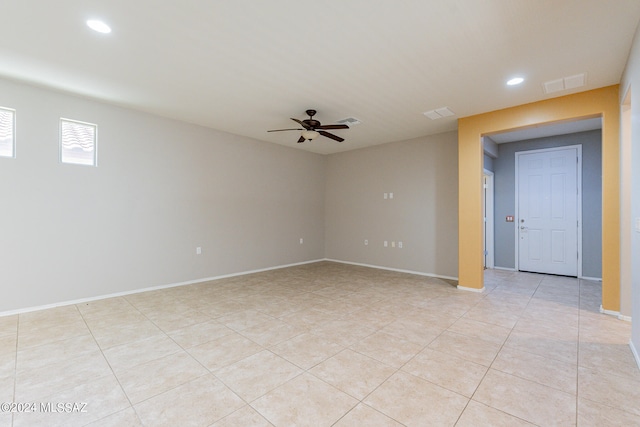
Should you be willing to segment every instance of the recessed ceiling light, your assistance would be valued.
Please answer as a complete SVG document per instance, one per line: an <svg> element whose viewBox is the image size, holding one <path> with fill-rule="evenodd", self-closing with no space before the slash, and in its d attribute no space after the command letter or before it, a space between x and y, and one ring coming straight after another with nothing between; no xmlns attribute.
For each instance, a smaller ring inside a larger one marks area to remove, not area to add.
<svg viewBox="0 0 640 427"><path fill-rule="evenodd" d="M515 77L507 81L507 85L511 86L521 84L524 80L524 78L520 77Z"/></svg>
<svg viewBox="0 0 640 427"><path fill-rule="evenodd" d="M98 20L88 20L86 23L88 27L95 31L100 33L107 34L111 32L111 28L106 24L102 21Z"/></svg>

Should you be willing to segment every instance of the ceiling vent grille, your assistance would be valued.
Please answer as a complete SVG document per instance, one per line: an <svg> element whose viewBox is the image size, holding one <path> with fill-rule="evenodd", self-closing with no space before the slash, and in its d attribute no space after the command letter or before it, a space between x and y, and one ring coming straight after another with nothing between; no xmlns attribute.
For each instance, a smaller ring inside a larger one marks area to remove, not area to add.
<svg viewBox="0 0 640 427"><path fill-rule="evenodd" d="M337 121L336 124L345 124L349 126L353 126L361 124L361 122L359 119L352 117L347 117L349 118L342 119Z"/></svg>
<svg viewBox="0 0 640 427"><path fill-rule="evenodd" d="M584 86L586 83L586 73L582 73L575 75L566 77L550 81L543 83L543 89L545 94L566 90L568 90Z"/></svg>
<svg viewBox="0 0 640 427"><path fill-rule="evenodd" d="M453 116L456 114L447 107L443 107L437 109L424 112L423 114L427 117L433 120L440 119L440 118Z"/></svg>

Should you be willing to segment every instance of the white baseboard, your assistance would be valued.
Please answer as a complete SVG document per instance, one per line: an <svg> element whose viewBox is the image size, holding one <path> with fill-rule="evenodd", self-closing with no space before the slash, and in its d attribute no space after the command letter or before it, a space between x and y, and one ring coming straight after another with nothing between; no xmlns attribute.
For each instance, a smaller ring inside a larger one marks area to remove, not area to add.
<svg viewBox="0 0 640 427"><path fill-rule="evenodd" d="M482 288L478 289L479 288L474 288L466 287L458 285L457 288L457 289L470 292L481 293L485 291L485 287L483 286Z"/></svg>
<svg viewBox="0 0 640 427"><path fill-rule="evenodd" d="M47 309L90 302L105 299L158 290L212 281L239 276L274 270L325 261L325 259L316 259L302 262L276 266L253 270L246 271L211 277L198 279L182 282L155 286L115 293L108 294L92 297L66 301L45 305L29 307L21 309L0 312L0 317L8 316Z"/></svg>
<svg viewBox="0 0 640 427"><path fill-rule="evenodd" d="M599 310L600 312L601 313L617 317L621 316L619 311L607 310L605 310L601 305Z"/></svg>
<svg viewBox="0 0 640 427"><path fill-rule="evenodd" d="M493 269L498 270L509 271L514 272L518 271L514 268L510 268L504 267L494 266Z"/></svg>
<svg viewBox="0 0 640 427"><path fill-rule="evenodd" d="M601 313L613 316L619 319L620 320L631 322L633 317L629 316L623 315L618 311L609 310L605 310L601 305L600 308L600 313Z"/></svg>
<svg viewBox="0 0 640 427"><path fill-rule="evenodd" d="M410 270L400 269L368 264L353 262L327 258L323 261L327 261L339 263L366 267L384 270L405 273L423 276L457 281L459 277L454 277L422 272Z"/></svg>
<svg viewBox="0 0 640 427"><path fill-rule="evenodd" d="M581 276L578 278L582 279L592 281L602 282L602 278L600 277ZM494 266L493 269L496 270L500 270L507 271L516 272L518 271L514 268L510 268L504 267Z"/></svg>
<svg viewBox="0 0 640 427"><path fill-rule="evenodd" d="M638 367L640 370L640 355L634 344L632 340L631 341L630 339L629 344L630 347L635 360Z"/></svg>

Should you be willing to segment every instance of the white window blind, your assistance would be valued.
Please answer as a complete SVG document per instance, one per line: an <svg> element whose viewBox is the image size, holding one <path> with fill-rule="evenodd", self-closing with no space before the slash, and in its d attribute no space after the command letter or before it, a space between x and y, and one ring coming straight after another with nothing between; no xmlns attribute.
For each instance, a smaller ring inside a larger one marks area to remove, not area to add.
<svg viewBox="0 0 640 427"><path fill-rule="evenodd" d="M60 158L61 162L66 163L96 166L97 140L97 125L68 119L60 119Z"/></svg>
<svg viewBox="0 0 640 427"><path fill-rule="evenodd" d="M0 156L5 157L15 157L15 110L0 107Z"/></svg>

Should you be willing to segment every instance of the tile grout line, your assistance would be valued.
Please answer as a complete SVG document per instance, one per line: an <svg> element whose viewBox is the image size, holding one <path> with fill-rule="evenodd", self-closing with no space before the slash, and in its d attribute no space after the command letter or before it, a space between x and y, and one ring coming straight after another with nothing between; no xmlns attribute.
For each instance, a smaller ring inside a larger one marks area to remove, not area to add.
<svg viewBox="0 0 640 427"><path fill-rule="evenodd" d="M494 364L497 357L504 347L514 329L517 325L521 318L520 316L515 324L510 329L509 333L503 342L498 351L494 357L490 365L488 366L486 371L476 387L465 407L465 410L468 405L473 399L476 394L478 389L484 380ZM541 278L534 291L529 298L526 305L521 312L524 312L531 302L535 293L539 287L542 280ZM497 408L490 406L478 401L476 402L497 410L519 419L523 419L513 414L507 413ZM464 412L464 409L458 418L457 423ZM533 423L533 422L526 420L522 420L524 421Z"/></svg>
<svg viewBox="0 0 640 427"><path fill-rule="evenodd" d="M576 405L575 403L576 425L578 424L579 410L580 390L579 386L580 380L579 378L580 374L580 369L579 369L581 357L580 344L581 333L582 317L582 312L581 307L583 287L582 286L580 280L578 282L578 331L576 355L576 366L575 370L576 378Z"/></svg>
<svg viewBox="0 0 640 427"><path fill-rule="evenodd" d="M84 322L96 345L99 349L102 356L109 367L114 378L118 384L123 394L129 403L130 407L134 412L139 421L142 422L139 416L136 411L134 406L129 397L125 391L111 364L104 353L104 349L100 345L95 337L93 330L89 326L85 317L81 310L80 310L76 304L75 306ZM108 414L101 418L101 420L118 412L113 412L115 413ZM136 310L138 309L134 307Z"/></svg>
<svg viewBox="0 0 640 427"><path fill-rule="evenodd" d="M16 393L18 374L18 369L17 371L18 363L18 351L19 343L20 335L19 337L21 315L18 315L16 322L16 332L15 355L14 366L13 385L12 402L16 403ZM11 417L11 426L13 426L15 419L15 415L16 414L12 413L10 419Z"/></svg>

